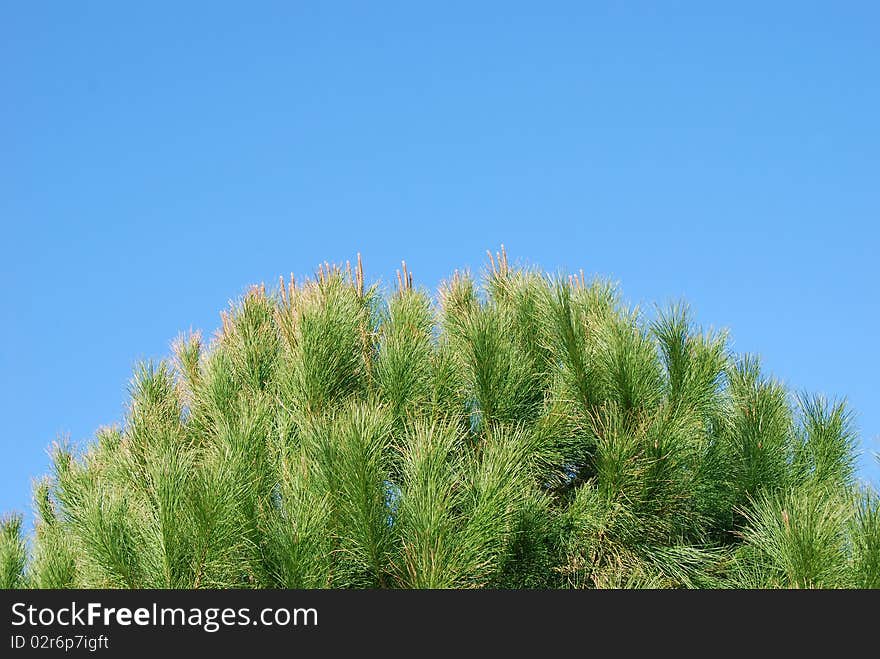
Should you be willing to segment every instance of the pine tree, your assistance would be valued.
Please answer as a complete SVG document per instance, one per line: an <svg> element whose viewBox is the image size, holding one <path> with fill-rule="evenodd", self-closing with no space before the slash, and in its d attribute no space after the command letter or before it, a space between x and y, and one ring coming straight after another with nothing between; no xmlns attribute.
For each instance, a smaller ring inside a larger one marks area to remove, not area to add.
<svg viewBox="0 0 880 659"><path fill-rule="evenodd" d="M384 296L377 285L366 288L360 258L355 268L325 265L298 286L292 277L272 292L256 286L222 314L222 326L208 343L197 332L177 339L170 360L139 365L132 380L127 414L122 425L100 429L86 447L54 446L52 474L35 485L35 531L29 544L22 538L22 517L10 516L0 526L0 586L46 588L441 588L880 587L880 498L854 475L858 439L845 404L792 393L763 372L756 357L731 353L725 334L697 328L684 304L660 310L653 319L626 305L613 284L511 266L503 250L490 258L481 280L460 272L443 284L436 299L416 287L405 263L394 290Z"/></svg>

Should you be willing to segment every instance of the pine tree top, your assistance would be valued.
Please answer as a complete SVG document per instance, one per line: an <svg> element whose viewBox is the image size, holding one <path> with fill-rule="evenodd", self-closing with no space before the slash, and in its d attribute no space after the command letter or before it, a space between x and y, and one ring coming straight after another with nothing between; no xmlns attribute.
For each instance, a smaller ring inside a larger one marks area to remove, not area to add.
<svg viewBox="0 0 880 659"><path fill-rule="evenodd" d="M100 429L87 447L55 446L52 473L35 485L36 528L28 552L18 517L7 517L0 527L0 587L464 588L469 587L880 587L880 512L877 492L855 480L856 433L845 403L791 392L763 372L755 356L733 354L725 333L701 329L682 303L660 310L651 318L623 301L616 287L605 281L547 273L511 264L502 247L479 276L457 271L433 297L417 286L405 262L392 292L366 285L362 263L320 266L312 279L281 278L275 291L256 286L222 313L221 326L209 341L196 332L177 338L170 359L137 367L124 423Z"/></svg>

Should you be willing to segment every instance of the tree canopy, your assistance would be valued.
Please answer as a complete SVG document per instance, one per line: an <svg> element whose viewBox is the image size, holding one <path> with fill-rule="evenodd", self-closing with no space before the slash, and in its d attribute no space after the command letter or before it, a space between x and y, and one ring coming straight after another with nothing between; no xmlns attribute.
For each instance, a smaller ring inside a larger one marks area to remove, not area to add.
<svg viewBox="0 0 880 659"><path fill-rule="evenodd" d="M48 588L443 588L880 587L880 508L877 491L856 479L857 435L845 403L793 392L763 372L755 356L733 354L724 333L702 330L682 303L648 314L627 305L611 283L511 266L503 250L490 258L481 277L458 271L442 285L436 298L416 287L405 265L392 291L366 286L362 268L325 265L303 283L282 279L274 292L256 286L222 313L222 326L208 342L196 332L179 337L168 360L136 367L126 417L120 425L101 428L88 446L55 445L51 474L36 483L34 537L23 538L21 516L6 516L0 529L0 586Z"/></svg>

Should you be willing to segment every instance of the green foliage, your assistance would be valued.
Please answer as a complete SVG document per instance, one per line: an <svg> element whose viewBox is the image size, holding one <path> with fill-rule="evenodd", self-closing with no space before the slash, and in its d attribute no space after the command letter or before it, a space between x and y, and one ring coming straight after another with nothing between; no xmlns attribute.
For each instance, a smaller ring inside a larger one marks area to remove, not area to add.
<svg viewBox="0 0 880 659"><path fill-rule="evenodd" d="M742 534L745 544L740 550L738 559L747 575L758 575L757 585L766 583L787 588L824 588L847 584L848 573L846 519L851 512L839 492L827 491L821 484L810 484L776 493L764 491L744 514L747 524Z"/></svg>
<svg viewBox="0 0 880 659"><path fill-rule="evenodd" d="M442 285L436 301L414 285L405 263L396 289L384 296L377 285L366 289L362 270L322 265L315 278L296 285L292 278L273 292L255 286L222 315L222 326L209 342L196 333L178 337L170 360L140 365L133 375L127 414L121 426L104 428L82 449L60 444L53 449L53 472L34 485L35 531L28 543L18 516L0 523L0 586L47 588L453 588L880 587L880 496L855 478L857 436L846 404L791 392L763 372L756 358L731 354L724 334L698 328L682 303L658 310L653 318L624 304L612 284L511 266L504 251L491 257L482 278L459 272Z"/></svg>
<svg viewBox="0 0 880 659"><path fill-rule="evenodd" d="M21 587L24 583L24 572L26 561L26 550L22 534L22 520L20 516L11 516L0 521L0 587L5 589Z"/></svg>
<svg viewBox="0 0 880 659"><path fill-rule="evenodd" d="M852 577L851 586L857 588L880 588L880 498L876 492L866 488L861 488L854 493L855 510L850 519L847 534L852 544L852 556L848 571Z"/></svg>

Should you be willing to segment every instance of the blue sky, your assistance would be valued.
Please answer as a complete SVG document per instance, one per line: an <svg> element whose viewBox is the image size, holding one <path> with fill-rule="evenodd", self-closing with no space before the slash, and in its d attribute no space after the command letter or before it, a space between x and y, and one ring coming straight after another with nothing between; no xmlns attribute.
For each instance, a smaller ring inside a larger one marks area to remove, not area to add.
<svg viewBox="0 0 880 659"><path fill-rule="evenodd" d="M504 242L512 256L552 269L584 270L618 279L628 300L648 304L686 298L702 324L730 328L734 349L762 354L766 368L796 389L849 398L867 451L880 449L880 331L880 227L880 84L880 10L876 3L681 3L288 3L165 3L7 2L0 12L0 208L2 259L0 510L30 510L30 479L47 468L46 447L59 435L86 442L98 426L122 419L130 369L138 359L166 355L170 340L190 326L212 332L227 301L253 283L363 253L368 275L388 280L405 257L420 283L433 287L456 267L480 267L486 250ZM877 483L880 470L865 458L861 474Z"/></svg>

